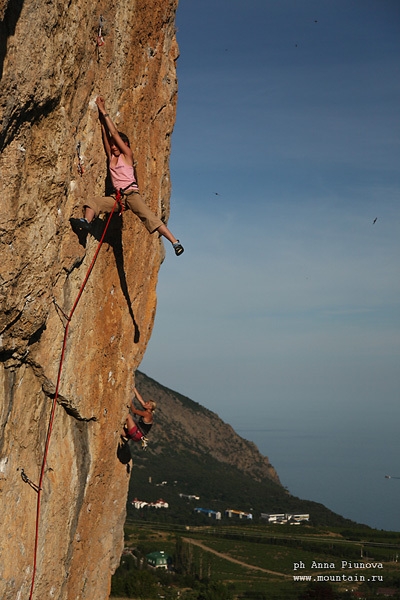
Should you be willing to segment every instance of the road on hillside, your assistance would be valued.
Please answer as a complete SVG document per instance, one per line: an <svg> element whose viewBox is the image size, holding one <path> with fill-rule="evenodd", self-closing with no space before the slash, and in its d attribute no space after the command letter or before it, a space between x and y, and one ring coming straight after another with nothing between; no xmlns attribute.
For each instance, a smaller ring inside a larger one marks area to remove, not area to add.
<svg viewBox="0 0 400 600"><path fill-rule="evenodd" d="M249 569L255 570L274 575L286 578L291 578L291 576L286 574L262 568L257 566L251 565L233 558L228 555L219 552L205 545L201 542L195 539L186 537L181 540L194 544L204 550L231 562L240 565Z"/></svg>

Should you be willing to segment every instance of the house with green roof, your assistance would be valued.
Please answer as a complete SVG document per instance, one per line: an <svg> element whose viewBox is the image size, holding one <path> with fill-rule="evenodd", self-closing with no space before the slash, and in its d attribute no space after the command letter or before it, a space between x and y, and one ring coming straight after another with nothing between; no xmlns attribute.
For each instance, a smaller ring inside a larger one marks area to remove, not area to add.
<svg viewBox="0 0 400 600"><path fill-rule="evenodd" d="M157 569L163 569L167 570L170 564L172 564L172 557L163 551L155 551L146 555L147 564L152 568Z"/></svg>

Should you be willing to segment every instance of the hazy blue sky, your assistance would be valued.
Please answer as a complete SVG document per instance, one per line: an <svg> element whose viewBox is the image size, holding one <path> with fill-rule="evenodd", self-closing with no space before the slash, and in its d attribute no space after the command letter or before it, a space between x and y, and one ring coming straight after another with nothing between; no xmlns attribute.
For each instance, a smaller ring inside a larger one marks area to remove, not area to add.
<svg viewBox="0 0 400 600"><path fill-rule="evenodd" d="M211 409L269 456L283 482L294 495L319 501L343 515L377 527L400 530L400 480L385 480L384 474L400 475L400 345L399 280L400 212L399 207L400 1L390 0L181 0L176 21L181 55L178 61L179 97L171 160L172 194L170 227L185 246L185 254L175 259L169 248L159 278L157 318L141 371Z"/></svg>

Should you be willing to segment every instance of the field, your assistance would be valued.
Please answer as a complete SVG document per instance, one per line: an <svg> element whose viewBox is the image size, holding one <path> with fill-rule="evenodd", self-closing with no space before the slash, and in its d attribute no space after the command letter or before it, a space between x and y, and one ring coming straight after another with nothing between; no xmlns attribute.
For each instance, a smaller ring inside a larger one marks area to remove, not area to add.
<svg viewBox="0 0 400 600"><path fill-rule="evenodd" d="M178 575L171 573L158 584L158 595L167 598L192 598L205 597L197 589L202 585L214 585L214 590L224 590L224 594L215 593L208 597L242 598L264 600L288 600L300 598L307 588L318 586L329 587L334 595L320 596L328 598L355 598L354 592L363 593L362 598L373 598L382 587L400 591L400 566L398 562L400 551L400 536L396 533L352 529L344 531L304 526L296 527L271 525L257 526L205 526L199 527L164 524L126 522L126 546L136 558L161 549L172 558ZM164 589L161 595L160 586Z"/></svg>

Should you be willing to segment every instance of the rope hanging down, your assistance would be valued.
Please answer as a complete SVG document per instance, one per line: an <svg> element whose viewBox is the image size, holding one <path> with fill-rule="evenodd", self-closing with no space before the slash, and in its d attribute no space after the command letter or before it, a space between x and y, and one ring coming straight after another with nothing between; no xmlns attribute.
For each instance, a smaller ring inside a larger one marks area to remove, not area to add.
<svg viewBox="0 0 400 600"><path fill-rule="evenodd" d="M32 600L37 566L37 555L39 536L39 528L41 501L42 486L45 470L56 408L58 398L60 383L62 367L64 359L69 326L74 313L90 275L104 240L109 224L118 204L120 203L120 199L117 194L114 206L108 217L105 227L90 265L71 310L68 316L66 316L67 322L65 327L64 336L58 372L55 394L52 404L43 457L40 475L39 483L37 487L37 507L36 514L35 537L33 566L33 570L29 600Z"/></svg>

